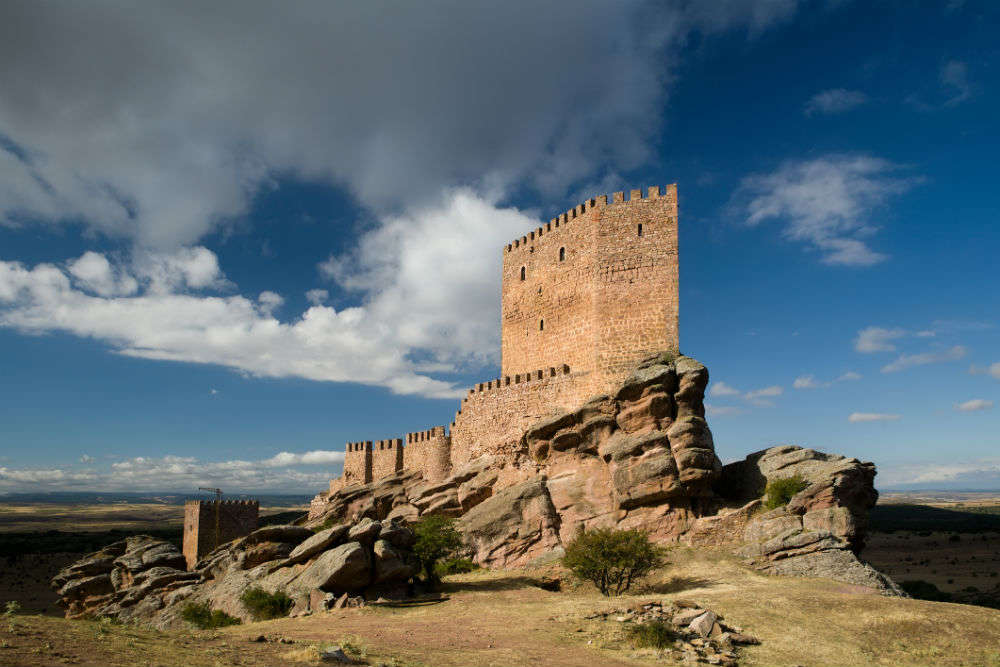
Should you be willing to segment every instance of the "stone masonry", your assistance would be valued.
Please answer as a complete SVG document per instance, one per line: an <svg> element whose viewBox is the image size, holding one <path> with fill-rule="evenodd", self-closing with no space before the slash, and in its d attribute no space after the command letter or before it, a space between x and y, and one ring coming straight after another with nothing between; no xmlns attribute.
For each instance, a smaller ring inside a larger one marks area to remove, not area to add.
<svg viewBox="0 0 1000 667"><path fill-rule="evenodd" d="M193 569L197 561L220 545L249 534L258 528L259 502L255 500L213 501L190 500L185 502L185 512L183 542L183 552L188 568Z"/></svg>
<svg viewBox="0 0 1000 667"><path fill-rule="evenodd" d="M407 434L406 439L348 443L342 477L330 481L330 493L348 485L368 483L405 470L420 470L427 481L444 480L452 468L484 455L509 456L527 427L541 417L578 408L592 397L610 392L642 358L664 350L679 350L678 237L678 206L676 185L638 190L591 198L502 248L501 377L476 385L462 401L449 431L443 426Z"/></svg>

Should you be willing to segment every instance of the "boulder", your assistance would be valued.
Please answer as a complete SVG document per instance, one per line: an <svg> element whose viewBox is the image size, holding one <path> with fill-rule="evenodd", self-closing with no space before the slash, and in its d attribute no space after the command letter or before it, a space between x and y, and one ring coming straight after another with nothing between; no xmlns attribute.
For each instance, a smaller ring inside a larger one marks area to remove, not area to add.
<svg viewBox="0 0 1000 667"><path fill-rule="evenodd" d="M382 524L378 521L373 520L369 518L365 518L349 529L347 536L347 540L367 544L373 543L378 535L382 528Z"/></svg>
<svg viewBox="0 0 1000 667"><path fill-rule="evenodd" d="M315 534L312 530L303 526L289 525L274 525L260 528L240 539L241 545L250 546L265 542L287 543L297 545Z"/></svg>
<svg viewBox="0 0 1000 667"><path fill-rule="evenodd" d="M376 585L394 582L406 582L419 571L417 561L412 558L408 558L404 552L398 549L385 539L380 539L375 542L373 547L374 563L374 579L372 583Z"/></svg>
<svg viewBox="0 0 1000 667"><path fill-rule="evenodd" d="M360 542L349 542L331 550L324 552L301 571L291 584L297 589L304 590L320 589L330 592L359 591L371 584L371 558L368 552Z"/></svg>
<svg viewBox="0 0 1000 667"><path fill-rule="evenodd" d="M526 553L552 548L560 544L558 533L559 520L547 491L544 478L537 477L507 488L474 507L458 521L470 545L474 548L477 562L500 566L521 562Z"/></svg>
<svg viewBox="0 0 1000 667"><path fill-rule="evenodd" d="M351 528L350 524L339 524L332 527L319 531L295 547L288 556L288 564L292 564L304 562L325 550L338 545L347 535Z"/></svg>

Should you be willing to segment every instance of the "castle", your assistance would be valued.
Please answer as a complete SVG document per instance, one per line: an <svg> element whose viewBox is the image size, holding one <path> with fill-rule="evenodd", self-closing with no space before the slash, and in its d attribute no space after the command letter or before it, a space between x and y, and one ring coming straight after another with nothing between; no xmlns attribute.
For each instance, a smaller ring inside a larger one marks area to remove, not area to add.
<svg viewBox="0 0 1000 667"><path fill-rule="evenodd" d="M199 560L220 545L248 534L258 528L259 502L255 500L210 501L196 500L187 500L185 504L185 511L183 541L183 553L189 570L193 570Z"/></svg>
<svg viewBox="0 0 1000 667"><path fill-rule="evenodd" d="M593 198L564 213L502 248L502 376L474 386L462 400L449 431L444 425L407 434L404 439L348 442L342 476L330 481L329 494L349 485L369 483L404 470L420 470L425 480L435 482L447 477L452 469L484 455L513 456L528 425L549 414L574 410L594 396L606 393L621 382L638 361L653 353L678 349L678 212L676 184L664 188L650 187L644 196L641 190Z"/></svg>

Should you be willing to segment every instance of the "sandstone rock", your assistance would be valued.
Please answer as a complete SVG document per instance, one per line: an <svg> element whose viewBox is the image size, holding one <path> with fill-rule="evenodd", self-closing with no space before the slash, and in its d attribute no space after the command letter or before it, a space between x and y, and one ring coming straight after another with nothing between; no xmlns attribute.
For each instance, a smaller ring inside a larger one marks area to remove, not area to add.
<svg viewBox="0 0 1000 667"><path fill-rule="evenodd" d="M350 528L347 534L347 540L354 542L359 542L365 544L369 544L373 543L381 530L382 526L380 522L369 518L365 518Z"/></svg>
<svg viewBox="0 0 1000 667"><path fill-rule="evenodd" d="M296 588L305 590L320 589L331 592L362 590L371 583L371 558L362 544L358 542L349 542L331 550L324 552L307 566L292 583Z"/></svg>
<svg viewBox="0 0 1000 667"><path fill-rule="evenodd" d="M273 542L288 543L293 545L297 545L313 535L313 531L305 527L293 525L274 525L257 529L241 539L242 546L250 546L264 542Z"/></svg>
<svg viewBox="0 0 1000 667"><path fill-rule="evenodd" d="M379 535L379 539L387 541L393 546L402 549L408 550L412 548L416 540L416 536L412 530L402 522L389 521L382 524L382 529Z"/></svg>
<svg viewBox="0 0 1000 667"><path fill-rule="evenodd" d="M236 560L235 564L242 569L248 570L256 567L261 564L283 559L289 556L293 548L292 544L285 542L263 542L249 546Z"/></svg>
<svg viewBox="0 0 1000 667"><path fill-rule="evenodd" d="M550 548L558 545L558 517L547 492L544 479L538 477L505 489L473 508L460 519L459 523L469 542L475 550L477 562L501 566L514 561L534 547Z"/></svg>
<svg viewBox="0 0 1000 667"><path fill-rule="evenodd" d="M373 552L375 562L373 583L377 585L392 582L405 582L417 573L418 569L416 561L412 559L407 559L403 552L396 548L387 540L379 539L374 543Z"/></svg>
<svg viewBox="0 0 1000 667"><path fill-rule="evenodd" d="M707 611L699 607L691 608L683 609L672 617L672 624L679 626L686 626Z"/></svg>
<svg viewBox="0 0 1000 667"><path fill-rule="evenodd" d="M712 610L706 610L695 618L689 623L688 628L703 637L708 637L716 624L718 617Z"/></svg>
<svg viewBox="0 0 1000 667"><path fill-rule="evenodd" d="M288 564L301 563L326 550L337 545L344 539L351 527L349 524L340 524L318 532L296 546L288 556Z"/></svg>
<svg viewBox="0 0 1000 667"><path fill-rule="evenodd" d="M68 581L58 590L58 594L64 598L82 598L107 594L114 591L109 574L100 574L97 575L75 579Z"/></svg>

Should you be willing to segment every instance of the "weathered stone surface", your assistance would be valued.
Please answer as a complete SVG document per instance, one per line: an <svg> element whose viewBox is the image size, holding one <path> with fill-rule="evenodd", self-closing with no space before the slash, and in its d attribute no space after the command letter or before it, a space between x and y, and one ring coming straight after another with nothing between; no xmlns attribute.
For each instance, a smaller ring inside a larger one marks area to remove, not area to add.
<svg viewBox="0 0 1000 667"><path fill-rule="evenodd" d="M364 518L354 526L350 528L347 534L347 540L368 544L373 543L381 530L382 526L381 522L368 518Z"/></svg>
<svg viewBox="0 0 1000 667"><path fill-rule="evenodd" d="M302 542L292 550L288 557L288 564L304 562L316 555L340 543L346 537L351 525L344 523L322 530Z"/></svg>
<svg viewBox="0 0 1000 667"><path fill-rule="evenodd" d="M362 544L358 542L349 542L322 554L307 566L292 583L296 588L305 590L318 589L329 591L359 591L371 584L371 558Z"/></svg>
<svg viewBox="0 0 1000 667"><path fill-rule="evenodd" d="M307 539L313 535L313 531L305 527L293 525L274 525L257 529L242 539L242 543L248 546L264 542L281 542L296 545Z"/></svg>
<svg viewBox="0 0 1000 667"><path fill-rule="evenodd" d="M550 548L559 545L558 530L559 520L547 491L544 478L538 477L505 489L473 508L459 520L468 541L475 551L477 562L500 566L516 561L518 557L541 548Z"/></svg>
<svg viewBox="0 0 1000 667"><path fill-rule="evenodd" d="M706 610L691 621L688 626L689 629L697 633L703 637L709 637L716 624L718 617L712 610Z"/></svg>
<svg viewBox="0 0 1000 667"><path fill-rule="evenodd" d="M380 539L375 542L373 548L374 562L374 579L372 583L377 585L389 582L399 582L408 580L418 572L417 562L412 558L408 559L405 553L386 540Z"/></svg>

